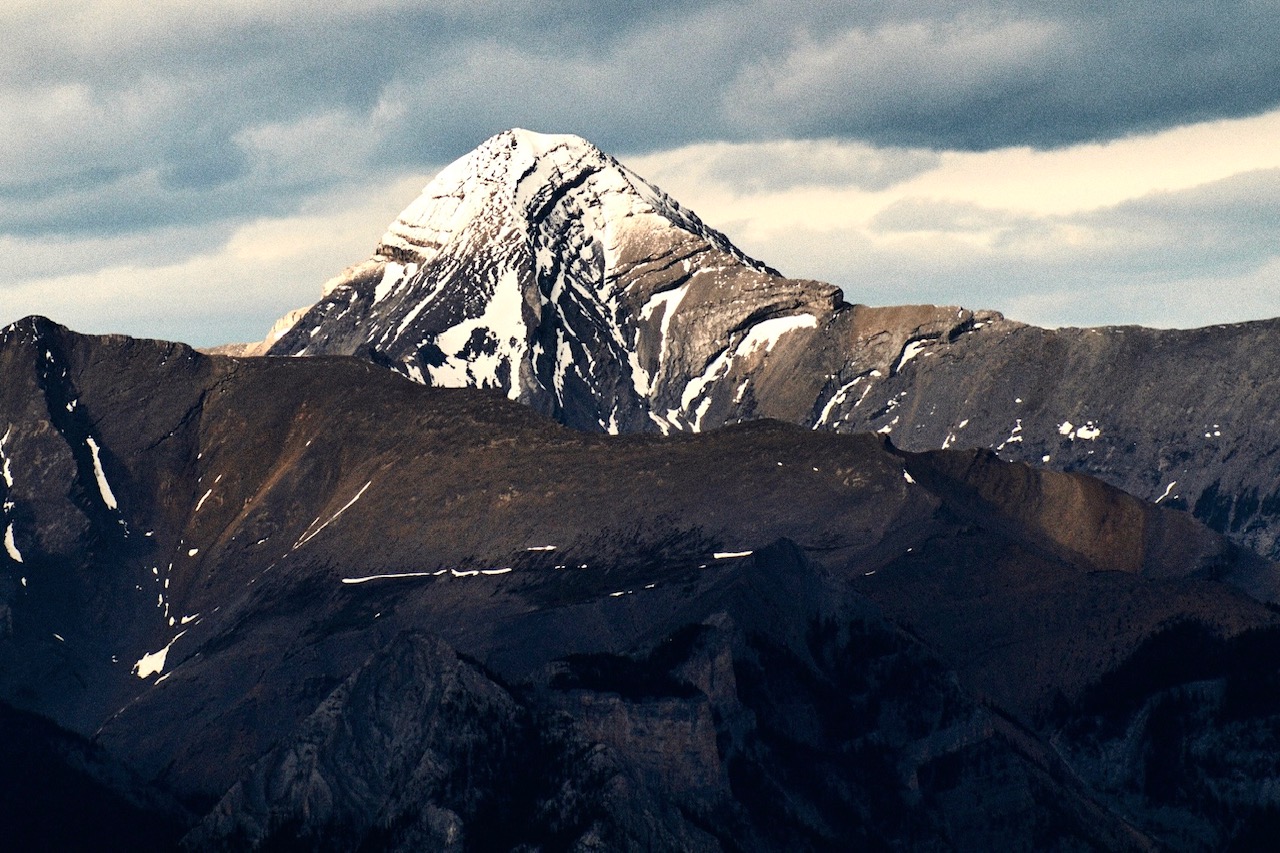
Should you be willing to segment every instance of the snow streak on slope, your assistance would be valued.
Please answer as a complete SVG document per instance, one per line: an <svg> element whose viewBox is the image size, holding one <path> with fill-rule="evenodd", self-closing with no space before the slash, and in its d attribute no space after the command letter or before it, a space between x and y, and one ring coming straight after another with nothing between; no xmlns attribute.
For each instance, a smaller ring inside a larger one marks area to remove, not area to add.
<svg viewBox="0 0 1280 853"><path fill-rule="evenodd" d="M8 520L9 515L15 507L11 494L14 484L14 479L12 471L12 459L6 452L5 447L11 437L13 429L10 424L0 441L0 474L3 478L5 491L3 506L3 513L0 517L0 523L7 522L3 538L5 550L10 559L18 564L24 562L22 555L16 543L14 525L13 521Z"/></svg>
<svg viewBox="0 0 1280 853"><path fill-rule="evenodd" d="M96 480L101 497L108 509L116 510L118 506L115 496L107 479L100 457L100 448L93 437L87 437L86 442L91 452L94 471Z"/></svg>

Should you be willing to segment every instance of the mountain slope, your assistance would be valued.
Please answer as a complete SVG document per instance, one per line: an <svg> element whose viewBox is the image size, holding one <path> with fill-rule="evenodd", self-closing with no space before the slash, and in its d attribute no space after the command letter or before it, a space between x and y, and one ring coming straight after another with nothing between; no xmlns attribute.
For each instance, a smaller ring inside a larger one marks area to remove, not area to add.
<svg viewBox="0 0 1280 853"><path fill-rule="evenodd" d="M516 130L497 135L446 169L386 232L373 257L326 284L325 296L273 344L275 354L356 354L431 385L496 388L574 428L606 432L695 431L767 416L819 429L881 431L909 450L971 445L995 449L1003 458L1092 474L1148 500L1169 501L1266 556L1280 557L1280 463L1273 438L1280 424L1280 398L1271 366L1280 363L1280 345L1273 321L1181 331L1126 328L1042 330L1005 320L995 312L924 306L880 308L846 304L830 285L788 279L746 256L690 212L582 139Z"/></svg>
<svg viewBox="0 0 1280 853"><path fill-rule="evenodd" d="M829 849L860 845L1150 848L1156 841L1217 846L1266 828L1267 790L1226 784L1272 756L1280 619L1239 589L1275 592L1277 570L1178 512L1148 505L1087 477L1036 470L966 450L907 455L873 435L844 436L766 420L700 435L611 437L566 429L491 391L425 388L356 358L240 359L203 356L179 344L82 336L35 317L0 331L0 422L5 425L4 523L13 548L0 563L0 702L52 719L127 766L129 783L162 790L200 818L186 838L196 849L343 839L375 849L601 845L636 849ZM1172 742L1159 733L1160 709L1195 695L1209 709ZM1169 785L1151 787L1153 761Z"/></svg>
<svg viewBox="0 0 1280 853"><path fill-rule="evenodd" d="M918 450L949 446L993 447L1003 457L1097 476L1140 497L1191 511L1205 523L1268 556L1280 552L1280 464L1276 440L1280 429L1280 321L1274 320L1188 330L1159 330L1134 327L1048 330L996 321L980 335L921 343L919 354L885 376L863 382L830 407L821 426L842 431L879 430L891 435L898 446Z"/></svg>

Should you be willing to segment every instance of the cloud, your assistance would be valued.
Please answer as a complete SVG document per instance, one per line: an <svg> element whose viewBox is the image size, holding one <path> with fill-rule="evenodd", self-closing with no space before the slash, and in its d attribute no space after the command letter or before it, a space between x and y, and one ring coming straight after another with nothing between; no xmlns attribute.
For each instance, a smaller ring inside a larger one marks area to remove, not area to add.
<svg viewBox="0 0 1280 853"><path fill-rule="evenodd" d="M1280 57L1271 47L1280 33L1280 20L1272 5L1246 2L1203 4L1181 2L1109 4L974 3L959 12L940 2L872 20L852 16L826 31L797 28L784 50L764 55L743 68L723 97L728 119L745 132L770 132L782 136L839 136L861 138L881 144L981 151L1015 145L1053 147L1155 130L1188 122L1253 114L1280 103Z"/></svg>
<svg viewBox="0 0 1280 853"><path fill-rule="evenodd" d="M941 159L939 153L918 149L879 148L863 143L834 140L785 140L756 143L706 143L683 147L676 152L669 151L650 157L628 158L640 175L661 185L664 175L675 172L680 180L689 180L695 175L699 182L720 184L727 192L748 194L808 187L854 187L866 190L883 190L936 167Z"/></svg>
<svg viewBox="0 0 1280 853"><path fill-rule="evenodd" d="M1122 4L949 2L863 4L748 2L665 3L509 0L483 4L386 0L372 3L245 0L158 6L107 0L21 0L0 9L0 113L8 126L0 159L0 200L58 195L60 184L119 179L122 190L159 193L154 209L176 217L209 214L163 197L171 191L208 190L254 216L333 185L333 158L316 159L309 182L283 187L253 171L251 140L266 127L300 127L339 114L360 142L349 153L349 168L398 169L457 157L489 135L512 125L585 135L610 150L629 156L695 142L834 138L886 147L983 150L1019 144L1052 147L1263 109L1280 101L1280 22L1267 4L1160 2ZM87 220L125 229L137 212L107 193L79 198ZM68 228L66 216L48 215L46 224L28 223L27 232ZM135 227L154 227L154 218L142 216Z"/></svg>
<svg viewBox="0 0 1280 853"><path fill-rule="evenodd" d="M508 126L582 134L611 152L659 170L639 170L673 192L686 171L707 194L686 200L705 218L741 231L769 263L836 269L821 257L800 258L796 246L840 254L865 239L872 248L920 240L891 217L928 216L951 222L949 240L974 245L973 218L1004 213L1051 215L1102 209L1162 187L1135 185L1150 165L1120 162L1111 146L1191 122L1258 114L1280 103L1280 20L1272 3L1171 0L1125 3L958 0L781 3L776 0L598 0L461 2L457 0L214 0L198 4L141 4L119 0L9 0L0 7L0 243L14 251L0 287L39 292L30 272L14 278L35 244L59 255L50 304L61 305L68 275L111 277L128 264L141 277L167 263L175 273L155 286L174 289L183 264L240 285L244 277L211 261L234 235L265 221L290 221L318 200L335 205L404 174L425 174ZM1039 153L1088 150L1111 177L1082 189L1056 186ZM1181 168L1189 175L1276 139L1271 125L1259 140L1241 136ZM922 182L950 205L905 204ZM1072 228L1041 223L1043 240L1068 239ZM985 153L999 153L1004 171L982 171ZM900 283L902 266L889 253L883 272ZM107 293L107 279L82 278L80 284ZM778 236L783 229L815 236L788 242ZM1274 164L1231 162L1233 173ZM1095 235L1102 226L1079 221L1070 227ZM295 290L304 282L301 262L292 269ZM882 233L867 224L879 213Z"/></svg>
<svg viewBox="0 0 1280 853"><path fill-rule="evenodd" d="M32 241L0 236L0 325L30 314L43 314L83 332L117 332L179 340L201 345L261 339L277 316L319 298L322 283L341 269L370 255L383 227L420 191L428 176L401 175L358 188L349 187L314 199L294 214L261 218L221 229L171 228L120 238Z"/></svg>
<svg viewBox="0 0 1280 853"><path fill-rule="evenodd" d="M762 126L784 134L870 137L896 143L942 147L974 147L963 126L977 126L984 137L991 137L993 112L1010 98L1010 91L1032 86L1044 67L1059 64L1072 49L1070 33L1060 23L1049 20L1004 20L964 15L957 19L896 22L871 30L855 27L821 42L805 36L781 57L768 57L742 71L724 96L728 112L740 127ZM1021 123L1027 118L1002 114ZM968 117L980 113L980 124Z"/></svg>
<svg viewBox="0 0 1280 853"><path fill-rule="evenodd" d="M1044 215L944 200L910 199L889 204L865 229L839 233L805 228L770 242L777 264L821 258L824 269L801 268L805 275L818 274L843 286L850 300L879 304L918 301L998 308L1017 318L1042 325L1132 323L1181 326L1233 321L1280 314L1280 289L1268 291L1263 284L1280 285L1280 250L1274 242L1275 223L1280 220L1280 168L1245 173L1183 191L1154 193L1108 207L1073 214Z"/></svg>
<svg viewBox="0 0 1280 853"><path fill-rule="evenodd" d="M939 155L928 168L879 188L845 185L746 188L722 183L704 165L715 160L682 149L628 161L727 233L741 248L793 276L816 278L840 285L850 300L872 304L931 303L996 308L1016 318L1045 325L1129 323L1190 326L1280 314L1280 250L1273 235L1280 216L1280 151L1269 143L1280 129L1280 110L1254 119L1216 122L1101 145L1087 144L1045 153L1023 148ZM747 170L766 170L783 149L767 143L736 145L733 155ZM843 143L819 143L836 158Z"/></svg>

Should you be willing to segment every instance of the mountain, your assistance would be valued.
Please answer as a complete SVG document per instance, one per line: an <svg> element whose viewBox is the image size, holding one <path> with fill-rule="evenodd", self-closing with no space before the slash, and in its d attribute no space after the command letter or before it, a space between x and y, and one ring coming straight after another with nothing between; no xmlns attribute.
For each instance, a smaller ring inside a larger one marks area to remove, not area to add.
<svg viewBox="0 0 1280 853"><path fill-rule="evenodd" d="M1280 718L1279 570L1179 511L1143 502L1088 476L1041 470L974 449L906 453L876 434L843 435L765 419L700 434L609 436L566 428L493 390L429 388L350 356L290 359L205 356L181 344L78 335L37 317L0 330L4 554L0 558L0 753L49 766L43 777L6 768L5 789L25 794L22 827L32 832L78 806L96 816L81 842L122 822L154 850L180 836L185 849L846 849L850 847L1116 849L1249 847L1275 830L1275 792L1256 782L1274 762Z"/></svg>
<svg viewBox="0 0 1280 853"><path fill-rule="evenodd" d="M1140 497L1189 510L1213 528L1271 558L1280 558L1280 464L1274 437L1280 427L1280 385L1272 366L1280 363L1280 320L1183 331L1118 328L1044 330L1007 320L995 312L931 306L872 307L845 303L834 286L786 278L744 254L687 210L582 139L516 130L497 135L444 170L387 231L372 257L326 284L325 295L269 347L279 355L354 354L436 386L496 388L574 428L607 432L696 431L766 416L837 432L877 431L912 451L957 446L990 448L1006 459L1097 476Z"/></svg>
<svg viewBox="0 0 1280 853"><path fill-rule="evenodd" d="M747 379L771 353L775 359L801 347L830 318L839 300L836 287L788 279L747 256L690 212L583 139L513 130L497 135L441 172L387 230L371 258L325 284L324 295L268 351L280 355L357 354L436 386L494 388L575 428L614 432L696 429L708 415L709 396L699 393L693 377Z"/></svg>

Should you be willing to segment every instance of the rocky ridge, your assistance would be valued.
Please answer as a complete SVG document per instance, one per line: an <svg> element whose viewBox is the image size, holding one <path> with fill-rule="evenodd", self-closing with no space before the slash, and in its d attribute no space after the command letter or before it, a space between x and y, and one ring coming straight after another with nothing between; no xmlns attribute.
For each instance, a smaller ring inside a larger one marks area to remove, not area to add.
<svg viewBox="0 0 1280 853"><path fill-rule="evenodd" d="M831 285L788 279L747 256L690 212L582 139L517 130L500 134L448 167L392 225L371 258L325 285L325 296L270 347L273 354L354 354L434 386L495 388L574 428L604 432L697 431L766 416L837 432L876 431L912 451L957 446L990 448L1006 459L1095 475L1140 497L1180 507L1264 555L1280 557L1280 462L1273 439L1280 425L1276 320L1184 331L1119 328L1044 330L1007 320L995 312L931 306L872 307L846 303Z"/></svg>

